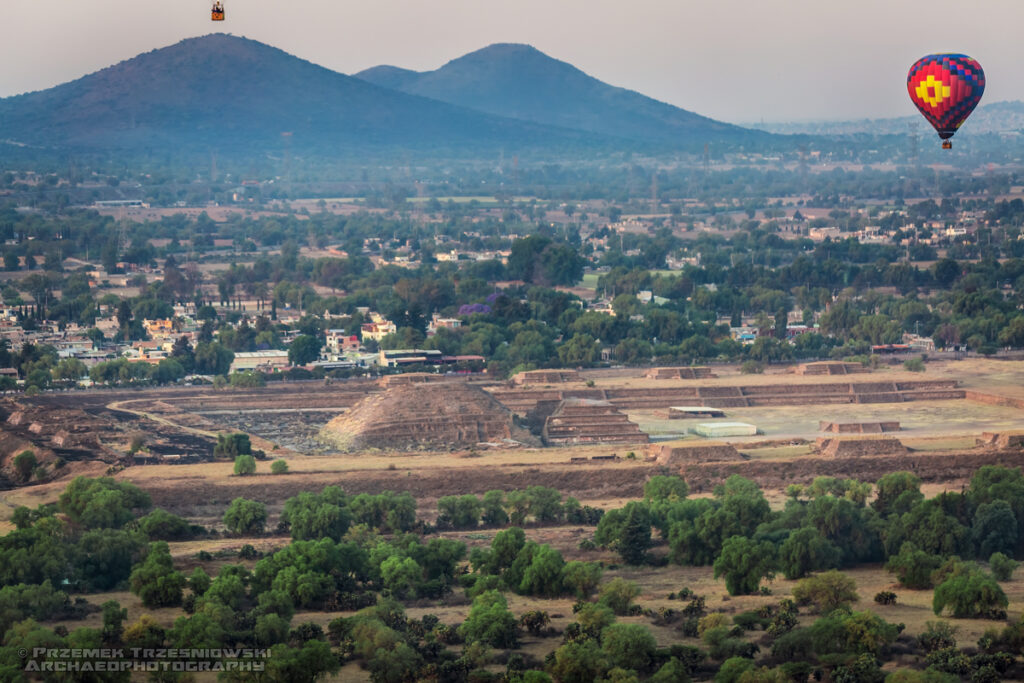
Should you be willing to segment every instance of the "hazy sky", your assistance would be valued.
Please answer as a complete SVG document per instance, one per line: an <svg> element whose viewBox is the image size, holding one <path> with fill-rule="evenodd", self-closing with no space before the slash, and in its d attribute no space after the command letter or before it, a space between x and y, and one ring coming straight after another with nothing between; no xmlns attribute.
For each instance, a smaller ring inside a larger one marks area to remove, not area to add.
<svg viewBox="0 0 1024 683"><path fill-rule="evenodd" d="M495 42L526 42L601 79L715 118L736 122L885 117L915 113L904 88L907 69L915 59L930 52L964 52L981 61L989 83L982 103L1024 98L1023 1L1015 0L653 0L225 0L227 22L210 23L208 0L0 0L0 96L47 88L158 47L217 30L253 38L332 69L349 74L382 63L422 70L437 68L450 59Z"/></svg>

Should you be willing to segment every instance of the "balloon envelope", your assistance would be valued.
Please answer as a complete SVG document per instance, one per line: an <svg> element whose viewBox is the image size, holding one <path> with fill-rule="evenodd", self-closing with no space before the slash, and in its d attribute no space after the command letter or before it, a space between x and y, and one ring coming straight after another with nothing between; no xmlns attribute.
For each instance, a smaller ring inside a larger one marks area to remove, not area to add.
<svg viewBox="0 0 1024 683"><path fill-rule="evenodd" d="M910 69L907 80L907 87L911 99L923 115L935 128L940 138L946 140L954 134L979 103L985 88L985 75L979 63L964 54L932 54L919 59Z"/></svg>

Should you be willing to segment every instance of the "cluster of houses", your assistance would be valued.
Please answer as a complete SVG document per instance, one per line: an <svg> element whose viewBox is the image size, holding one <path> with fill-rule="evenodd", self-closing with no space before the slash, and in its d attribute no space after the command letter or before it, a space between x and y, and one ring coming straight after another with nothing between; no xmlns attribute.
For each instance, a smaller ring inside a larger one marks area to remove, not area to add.
<svg viewBox="0 0 1024 683"><path fill-rule="evenodd" d="M183 338L195 349L202 323L196 318L195 304L175 305L173 318L141 321L148 339L120 342L115 340L120 328L117 318L102 306L104 317L97 318L94 327L102 333L102 337L74 323L61 327L55 322L43 321L28 330L20 326L17 307L0 305L0 338L6 339L15 353L25 344L53 346L60 358L76 358L89 368L101 362L122 359L132 362L156 364L172 355L175 345ZM434 364L483 363L484 357L449 357L432 350L367 350L367 341L379 342L385 337L398 331L395 323L367 309L361 311L369 321L361 325L359 334L350 334L346 329L329 329L325 332L319 358L305 366L311 369L319 366L329 369L349 367L393 367L418 363ZM256 371L266 373L282 372L293 368L287 349L264 348L259 350L235 352L230 372ZM278 334L283 346L289 345L296 337L300 311L283 311L277 321L289 329ZM455 329L461 326L462 319L435 315L428 325L427 335L431 336L442 328ZM0 374L17 375L15 369L0 369ZM240 321L232 325L238 328Z"/></svg>

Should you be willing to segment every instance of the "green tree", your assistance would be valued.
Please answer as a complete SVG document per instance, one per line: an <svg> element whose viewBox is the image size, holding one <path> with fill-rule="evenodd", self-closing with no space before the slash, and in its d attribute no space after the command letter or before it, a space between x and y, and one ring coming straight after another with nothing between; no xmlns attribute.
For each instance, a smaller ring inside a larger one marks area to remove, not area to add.
<svg viewBox="0 0 1024 683"><path fill-rule="evenodd" d="M592 683L602 678L609 668L609 662L595 639L589 639L569 641L557 649L554 653L554 661L550 666L549 672L561 683Z"/></svg>
<svg viewBox="0 0 1024 683"><path fill-rule="evenodd" d="M1003 619L1008 602L1007 597L994 578L976 569L971 568L961 573L951 576L936 587L933 599L933 610L936 615L940 615L948 608L953 618L984 618Z"/></svg>
<svg viewBox="0 0 1024 683"><path fill-rule="evenodd" d="M785 577L791 580L802 578L812 572L825 569L833 569L839 566L841 555L839 548L822 536L816 528L804 527L791 532L779 549L779 566Z"/></svg>
<svg viewBox="0 0 1024 683"><path fill-rule="evenodd" d="M73 572L72 576L83 590L112 590L128 579L134 563L139 559L146 544L146 538L139 533L115 529L91 529L84 533L70 550Z"/></svg>
<svg viewBox="0 0 1024 683"><path fill-rule="evenodd" d="M504 508L505 496L503 491L497 490L486 491L483 497L481 505L482 510L481 517L483 524L487 526L503 526L509 522L509 516Z"/></svg>
<svg viewBox="0 0 1024 683"><path fill-rule="evenodd" d="M569 561L563 569L563 582L566 588L571 591L580 599L588 599L599 585L603 570L599 564L595 562Z"/></svg>
<svg viewBox="0 0 1024 683"><path fill-rule="evenodd" d="M1018 523L1010 504L1004 500L996 500L992 502L981 504L976 510L973 521L972 534L973 540L979 556L986 557L996 552L1012 554L1018 543Z"/></svg>
<svg viewBox="0 0 1024 683"><path fill-rule="evenodd" d="M472 529L478 526L482 508L479 500L475 495L468 494L461 496L445 496L439 499L437 504L439 512L437 522L438 528Z"/></svg>
<svg viewBox="0 0 1024 683"><path fill-rule="evenodd" d="M753 660L745 657L730 657L720 667L714 678L714 683L737 683L742 680L744 675L753 671L756 665Z"/></svg>
<svg viewBox="0 0 1024 683"><path fill-rule="evenodd" d="M267 519L267 513L265 505L260 502L239 497L232 500L223 517L223 522L230 532L239 535L249 535L262 533Z"/></svg>
<svg viewBox="0 0 1024 683"><path fill-rule="evenodd" d="M624 562L633 565L640 565L645 562L647 551L651 544L651 517L645 505L630 503L626 507L626 513L622 528L617 545L617 549Z"/></svg>
<svg viewBox="0 0 1024 683"><path fill-rule="evenodd" d="M304 492L286 500L280 522L291 531L292 540L329 538L339 542L349 528L352 517L347 507L344 493L338 487L327 487L319 494Z"/></svg>
<svg viewBox="0 0 1024 683"><path fill-rule="evenodd" d="M393 555L384 560L379 566L384 587L393 597L401 599L414 595L417 586L422 580L423 570L413 558Z"/></svg>
<svg viewBox="0 0 1024 683"><path fill-rule="evenodd" d="M234 459L239 455L251 454L251 441L248 434L240 433L235 433L231 434L218 434L217 439L217 443L214 448L213 455L216 458L227 458Z"/></svg>
<svg viewBox="0 0 1024 683"><path fill-rule="evenodd" d="M872 506L879 515L886 517L895 514L899 515L910 511L924 497L920 490L921 480L914 474L904 471L886 474L876 482L876 498Z"/></svg>
<svg viewBox="0 0 1024 683"><path fill-rule="evenodd" d="M933 587L932 575L942 563L942 558L936 555L932 555L919 549L912 543L907 542L902 545L898 554L890 557L885 568L890 572L895 573L900 584L912 589L924 589Z"/></svg>
<svg viewBox="0 0 1024 683"><path fill-rule="evenodd" d="M468 642L480 641L493 647L506 649L516 647L518 641L517 634L517 622L514 616L508 609L507 602L502 594L497 591L487 591L475 598L467 618L458 629L459 634Z"/></svg>
<svg viewBox="0 0 1024 683"><path fill-rule="evenodd" d="M525 491L529 502L529 512L538 523L550 523L557 522L563 515L562 494L555 489L541 486L531 486Z"/></svg>
<svg viewBox="0 0 1024 683"><path fill-rule="evenodd" d="M117 528L134 519L137 511L150 508L152 504L149 495L130 483L117 481L109 477L89 478L80 476L75 478L60 496L59 501L60 510L72 520L90 528Z"/></svg>
<svg viewBox="0 0 1024 683"><path fill-rule="evenodd" d="M207 573L200 567L196 567L188 578L188 586L196 596L203 596L211 586L211 579Z"/></svg>
<svg viewBox="0 0 1024 683"><path fill-rule="evenodd" d="M112 600L103 603L101 607L103 617L102 640L105 645L117 645L121 644L124 632L124 623L127 618L127 609L123 609L117 601Z"/></svg>
<svg viewBox="0 0 1024 683"><path fill-rule="evenodd" d="M599 592L599 603L609 608L617 615L625 615L630 613L633 600L640 595L640 588L636 583L620 577L616 577L602 586Z"/></svg>
<svg viewBox="0 0 1024 683"><path fill-rule="evenodd" d="M195 360L195 373L206 375L226 375L229 371L234 358L234 353L217 342L201 342L196 345L194 354Z"/></svg>
<svg viewBox="0 0 1024 683"><path fill-rule="evenodd" d="M155 509L147 515L139 519L137 523L139 530L151 540L175 541L189 538L192 534L191 525L184 519L161 509Z"/></svg>
<svg viewBox="0 0 1024 683"><path fill-rule="evenodd" d="M1009 581L1012 577L1013 573L1019 565L1019 563L1000 552L994 552L989 559L989 564L992 572L998 581Z"/></svg>
<svg viewBox="0 0 1024 683"><path fill-rule="evenodd" d="M664 501L673 502L685 499L690 491L683 477L675 476L655 475L644 484L644 500L649 501Z"/></svg>
<svg viewBox="0 0 1024 683"><path fill-rule="evenodd" d="M22 481L28 481L32 473L38 465L38 461L33 451L29 450L24 450L14 457L14 467Z"/></svg>
<svg viewBox="0 0 1024 683"><path fill-rule="evenodd" d="M603 630L601 637L602 649L610 662L614 666L636 671L645 672L649 670L653 664L657 646L655 639L646 626L639 624L612 624Z"/></svg>
<svg viewBox="0 0 1024 683"><path fill-rule="evenodd" d="M288 349L288 354L289 362L293 365L305 365L314 361L319 357L321 345L319 337L315 337L310 335L302 334L296 337L290 345Z"/></svg>
<svg viewBox="0 0 1024 683"><path fill-rule="evenodd" d="M714 563L714 578L725 577L727 591L732 595L747 595L756 593L763 578L772 579L776 563L774 547L770 542L758 542L742 536L731 536L723 544L721 553Z"/></svg>
<svg viewBox="0 0 1024 683"><path fill-rule="evenodd" d="M254 474L256 471L256 464L254 456L249 454L235 456L234 464L234 474L238 476L246 476Z"/></svg>
<svg viewBox="0 0 1024 683"><path fill-rule="evenodd" d="M180 605L182 600L182 591L186 581L185 577L173 568L173 564L167 543L162 541L151 543L144 561L133 569L130 576L131 591L140 597L144 606L153 608Z"/></svg>
<svg viewBox="0 0 1024 683"><path fill-rule="evenodd" d="M270 651L270 657L266 659L266 670L270 680L300 683L314 683L328 674L336 673L340 667L338 659L331 651L329 644L321 640L308 640L299 647L281 643L273 646Z"/></svg>
<svg viewBox="0 0 1024 683"><path fill-rule="evenodd" d="M276 459L271 464L271 473L275 475L280 475L287 474L289 471L288 463L283 459Z"/></svg>
<svg viewBox="0 0 1024 683"><path fill-rule="evenodd" d="M537 548L528 567L524 571L518 590L522 594L539 596L552 598L560 595L564 592L563 573L565 563L561 553L545 544Z"/></svg>

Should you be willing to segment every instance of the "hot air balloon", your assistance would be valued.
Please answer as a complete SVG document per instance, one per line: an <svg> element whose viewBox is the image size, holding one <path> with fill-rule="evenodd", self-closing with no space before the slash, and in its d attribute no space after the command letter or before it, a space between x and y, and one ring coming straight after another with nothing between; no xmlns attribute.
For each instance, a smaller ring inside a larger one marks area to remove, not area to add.
<svg viewBox="0 0 1024 683"><path fill-rule="evenodd" d="M950 139L980 102L985 86L985 76L980 64L964 54L932 54L924 57L915 62L908 73L907 86L910 98L926 119L933 125L943 142L942 147L949 150L952 146Z"/></svg>

